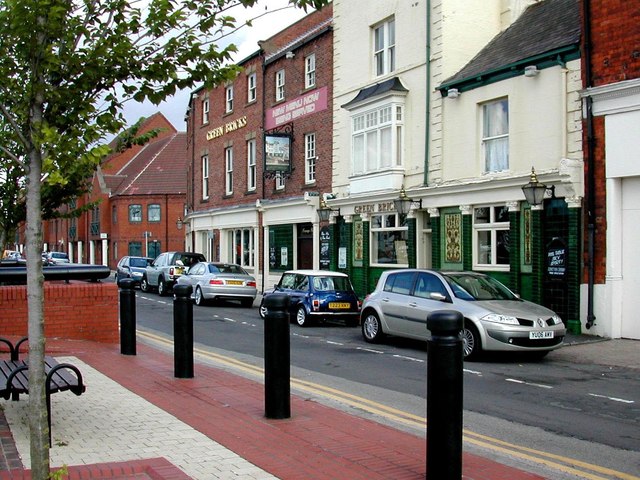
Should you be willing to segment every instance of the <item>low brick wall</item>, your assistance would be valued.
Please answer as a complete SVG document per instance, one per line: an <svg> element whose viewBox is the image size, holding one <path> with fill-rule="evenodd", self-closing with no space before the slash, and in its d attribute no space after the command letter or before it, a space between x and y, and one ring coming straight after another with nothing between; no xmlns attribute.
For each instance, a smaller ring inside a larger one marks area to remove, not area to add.
<svg viewBox="0 0 640 480"><path fill-rule="evenodd" d="M44 285L45 304L44 308L45 324L45 337L66 339L89 340L104 343L119 343L119 307L118 288L116 284L72 281L68 284L62 281L46 281ZM26 286L0 286L0 305L2 309L0 320L0 336L10 337L19 336L27 336L27 299Z"/></svg>

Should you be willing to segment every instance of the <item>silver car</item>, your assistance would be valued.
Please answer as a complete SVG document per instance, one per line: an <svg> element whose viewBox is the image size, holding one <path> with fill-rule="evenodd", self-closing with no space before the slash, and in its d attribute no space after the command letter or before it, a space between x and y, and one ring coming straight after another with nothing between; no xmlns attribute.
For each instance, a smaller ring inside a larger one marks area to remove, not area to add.
<svg viewBox="0 0 640 480"><path fill-rule="evenodd" d="M257 294L257 287L255 278L249 274L239 265L230 263L208 262L199 262L192 266L188 271L179 278L177 283L181 285L191 285L193 289L193 297L197 305L202 305L208 300L224 299L231 300L239 300L243 307L251 307Z"/></svg>
<svg viewBox="0 0 640 480"><path fill-rule="evenodd" d="M417 269L386 270L381 276L374 291L365 299L361 314L362 335L367 342L379 342L385 334L425 340L431 336L426 325L428 315L435 310L457 310L464 315L464 328L462 332L464 359L471 359L483 351L507 351L530 352L539 358L562 345L566 330L559 316L547 308L520 298L500 282L485 274L459 271L441 272Z"/></svg>

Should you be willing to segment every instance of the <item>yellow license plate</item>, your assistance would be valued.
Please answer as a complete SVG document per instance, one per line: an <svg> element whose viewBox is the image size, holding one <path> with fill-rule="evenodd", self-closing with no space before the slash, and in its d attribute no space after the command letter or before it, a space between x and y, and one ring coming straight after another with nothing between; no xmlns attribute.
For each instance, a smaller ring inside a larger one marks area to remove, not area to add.
<svg viewBox="0 0 640 480"><path fill-rule="evenodd" d="M330 302L329 304L329 308L334 309L348 309L351 307L350 303L344 302Z"/></svg>
<svg viewBox="0 0 640 480"><path fill-rule="evenodd" d="M243 285L243 282L238 280L228 280L226 283L229 285Z"/></svg>

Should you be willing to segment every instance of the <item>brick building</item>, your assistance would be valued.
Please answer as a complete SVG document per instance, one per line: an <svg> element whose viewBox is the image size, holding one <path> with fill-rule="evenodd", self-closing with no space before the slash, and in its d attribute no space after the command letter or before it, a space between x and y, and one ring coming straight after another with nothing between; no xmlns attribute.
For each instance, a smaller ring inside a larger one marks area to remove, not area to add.
<svg viewBox="0 0 640 480"><path fill-rule="evenodd" d="M237 262L262 280L261 287L270 286L286 268L318 268L320 263L319 248L320 228L317 213L320 195L331 192L332 109L333 58L332 39L332 5L309 15L259 44L259 50L239 63L243 70L233 81L208 89L199 89L192 94L188 114L189 169L188 188L187 242L193 250L203 252L208 259Z"/></svg>
<svg viewBox="0 0 640 480"><path fill-rule="evenodd" d="M583 100L585 115L584 121L586 206L584 219L585 233L582 313L587 319L587 327L591 333L607 337L640 339L640 322L636 316L640 304L637 293L637 286L640 281L640 256L636 253L640 238L640 28L637 20L640 16L640 3L616 1L602 2L582 0L582 17L584 25L583 48Z"/></svg>
<svg viewBox="0 0 640 480"><path fill-rule="evenodd" d="M96 207L77 218L60 218L44 222L43 229L44 250L68 252L71 262L108 265L113 269L121 257L128 254L154 256L167 249L182 249L184 245L184 235L180 230L186 196L186 134L177 132L175 128L160 112L144 120L139 129L141 134L157 128L159 134L144 146L133 146L120 153L115 153L105 159L94 174L91 191L73 204L61 206L60 211L65 213L93 202L99 202ZM110 146L115 150L117 139Z"/></svg>

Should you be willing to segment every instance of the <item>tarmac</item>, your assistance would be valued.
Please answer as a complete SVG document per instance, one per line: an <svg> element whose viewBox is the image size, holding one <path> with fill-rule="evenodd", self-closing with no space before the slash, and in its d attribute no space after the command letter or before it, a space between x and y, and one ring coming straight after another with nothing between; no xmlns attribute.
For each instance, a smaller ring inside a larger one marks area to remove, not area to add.
<svg viewBox="0 0 640 480"><path fill-rule="evenodd" d="M52 444L49 461L52 468L66 467L69 479L156 480L266 479L425 479L427 446L425 438L318 401L293 390L290 398L291 416L282 420L265 417L265 390L262 380L237 373L195 356L194 378L176 378L173 352L152 342L140 340L139 333L135 355L121 355L119 345L82 341L47 339L47 354L80 367L87 389L80 397L66 391L52 396ZM18 401L0 402L0 480L31 479L27 399L23 397ZM564 347L553 352L554 356L573 361L640 369L640 342L631 340L608 340L581 335L568 337ZM463 450L462 468L464 480L529 480L550 478Z"/></svg>

